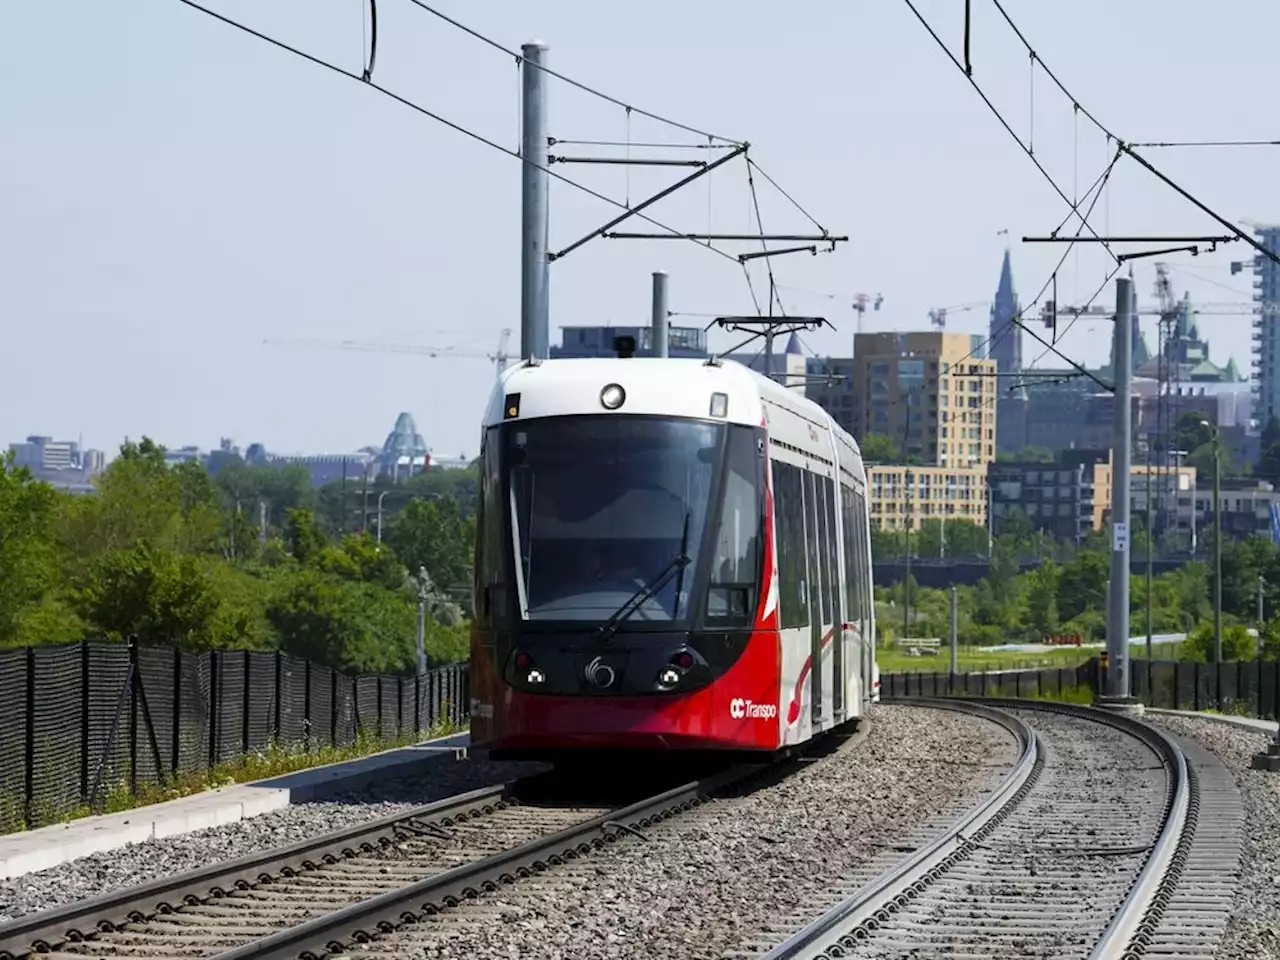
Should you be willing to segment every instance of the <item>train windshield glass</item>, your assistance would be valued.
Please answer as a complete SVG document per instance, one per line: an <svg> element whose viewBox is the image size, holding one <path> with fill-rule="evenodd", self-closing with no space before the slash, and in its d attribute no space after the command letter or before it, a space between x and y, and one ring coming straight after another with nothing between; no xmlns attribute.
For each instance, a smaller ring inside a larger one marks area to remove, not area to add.
<svg viewBox="0 0 1280 960"><path fill-rule="evenodd" d="M719 468L726 427L719 424L641 417L595 415L536 420L510 425L505 429L504 458L509 477L513 541L518 551L516 569L521 604L530 620L606 620L683 554L690 560L629 615L628 622L674 621L689 618L695 569Z"/></svg>

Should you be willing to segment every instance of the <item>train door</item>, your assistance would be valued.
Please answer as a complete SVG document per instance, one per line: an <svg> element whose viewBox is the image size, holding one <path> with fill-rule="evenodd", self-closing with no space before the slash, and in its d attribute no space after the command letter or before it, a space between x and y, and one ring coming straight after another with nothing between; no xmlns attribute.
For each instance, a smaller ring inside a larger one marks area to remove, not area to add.
<svg viewBox="0 0 1280 960"><path fill-rule="evenodd" d="M825 618L823 614L824 580L820 560L820 536L819 517L825 514L820 510L816 491L821 487L812 471L803 471L805 498L806 556L809 573L808 582L808 600L811 642L810 664L811 714L813 725L816 730L823 714L822 647Z"/></svg>

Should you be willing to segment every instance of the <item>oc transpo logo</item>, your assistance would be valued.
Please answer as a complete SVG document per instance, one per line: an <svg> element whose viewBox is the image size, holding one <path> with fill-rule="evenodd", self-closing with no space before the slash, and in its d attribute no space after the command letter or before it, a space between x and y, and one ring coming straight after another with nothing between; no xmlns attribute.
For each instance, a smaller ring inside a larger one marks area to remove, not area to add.
<svg viewBox="0 0 1280 960"><path fill-rule="evenodd" d="M730 703L729 709L731 717L735 719L751 718L756 719L774 719L777 715L777 705L768 703L755 703L749 699L739 698L733 698Z"/></svg>

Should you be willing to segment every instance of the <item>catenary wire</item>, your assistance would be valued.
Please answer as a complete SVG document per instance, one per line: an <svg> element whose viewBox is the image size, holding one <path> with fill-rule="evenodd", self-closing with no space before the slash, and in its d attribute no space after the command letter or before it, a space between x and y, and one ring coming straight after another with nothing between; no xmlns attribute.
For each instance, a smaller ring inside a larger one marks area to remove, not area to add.
<svg viewBox="0 0 1280 960"><path fill-rule="evenodd" d="M1070 101L1077 110L1082 113L1105 135L1112 140L1120 140L1088 110L1080 104L1079 100L1068 90L1030 44L1004 8L1000 0L992 0L996 8L1031 56L1049 78Z"/></svg>
<svg viewBox="0 0 1280 960"><path fill-rule="evenodd" d="M1124 153L1198 209L1232 231L1236 238L1247 243L1276 263L1280 264L1280 255L1270 250L1241 230L1167 175L1159 170L1135 150L1135 145L1128 143L1114 134L1076 99L1039 56L1004 8L999 0L992 0L997 9L1034 60L1039 62L1046 74L1072 103L1074 108L1082 112L1109 140L1114 140ZM930 33L956 65L960 67L959 62L931 28ZM970 82L978 89L970 76ZM912 0L905 0L910 6Z"/></svg>
<svg viewBox="0 0 1280 960"><path fill-rule="evenodd" d="M545 73L606 101L656 121L697 135L737 146L742 145L743 141L717 135L670 119L634 106L544 66L534 64L537 68ZM476 39L509 56L522 59L521 54L509 48L452 18L421 0L408 0L414 5L446 22Z"/></svg>
<svg viewBox="0 0 1280 960"><path fill-rule="evenodd" d="M366 86L439 123L480 143L531 166L576 189L620 209L628 209L625 205L574 180L522 157L519 153L445 118L393 91L321 58L278 40L208 8L193 0L177 1L235 28L342 76ZM681 232L643 213L633 215L675 236L682 236ZM732 262L738 262L736 257L712 245L690 241Z"/></svg>
<svg viewBox="0 0 1280 960"><path fill-rule="evenodd" d="M981 87L966 71L964 67L929 23L918 10L913 0L903 0L908 7L947 57L965 78L1006 131L1014 140L1062 200L1074 211L1078 211L1078 203L1073 203L1040 161L1028 148ZM1090 226L1086 223L1090 232L1103 246L1112 257L1116 257L1109 244Z"/></svg>

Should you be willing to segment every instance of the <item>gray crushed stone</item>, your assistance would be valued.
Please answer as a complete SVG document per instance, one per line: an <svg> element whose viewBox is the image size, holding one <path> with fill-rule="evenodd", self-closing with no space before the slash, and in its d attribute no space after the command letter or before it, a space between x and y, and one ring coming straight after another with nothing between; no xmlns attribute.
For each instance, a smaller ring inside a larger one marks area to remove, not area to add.
<svg viewBox="0 0 1280 960"><path fill-rule="evenodd" d="M1193 738L1218 756L1232 773L1243 800L1245 811L1245 824L1240 883L1232 913L1224 936L1215 955L1215 960L1280 960L1280 774L1252 770L1249 765L1252 755L1265 749L1270 735L1213 721L1149 714L1147 719L1177 735Z"/></svg>
<svg viewBox="0 0 1280 960"><path fill-rule="evenodd" d="M713 960L760 942L778 942L808 919L819 892L928 822L971 806L1005 774L1016 757L1015 741L1006 731L984 720L940 710L888 705L873 709L871 730L866 739L777 783L741 797L715 801L649 829L647 842L622 842L368 944L367 949L385 956L428 958L622 958Z"/></svg>
<svg viewBox="0 0 1280 960"><path fill-rule="evenodd" d="M395 777L329 796L325 801L304 803L221 826L150 841L79 858L51 868L0 881L0 922L213 864L322 835L335 830L392 815L449 796L519 778L544 767L527 763L498 763L475 757L460 761L444 757L411 776Z"/></svg>

